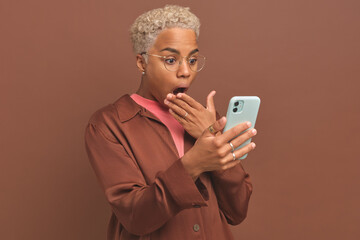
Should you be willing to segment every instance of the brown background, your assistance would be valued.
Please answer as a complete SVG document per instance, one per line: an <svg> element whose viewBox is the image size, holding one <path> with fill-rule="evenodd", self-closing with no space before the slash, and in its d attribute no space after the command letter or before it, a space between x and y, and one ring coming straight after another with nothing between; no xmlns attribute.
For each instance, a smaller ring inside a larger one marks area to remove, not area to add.
<svg viewBox="0 0 360 240"><path fill-rule="evenodd" d="M200 49L208 60L206 67L192 87L190 94L203 103L208 92L213 89L217 90L216 105L219 112L225 114L228 101L232 95L259 95L262 100L257 126L259 133L255 140L258 147L244 162L244 166L251 175L254 187L247 220L233 228L236 239L359 239L360 165L360 102L359 97L360 83L360 2L356 0L322 0L194 1L128 1L72 0L54 1L42 0L24 1L0 0L0 41L1 171L0 238L8 240L19 239L43 240L47 239L92 240L104 239L110 211L87 159L83 140L84 128L91 114L100 107L112 102L122 95L136 91L140 79L131 50L128 29L137 16L147 10L172 3L188 6L201 18Z"/></svg>

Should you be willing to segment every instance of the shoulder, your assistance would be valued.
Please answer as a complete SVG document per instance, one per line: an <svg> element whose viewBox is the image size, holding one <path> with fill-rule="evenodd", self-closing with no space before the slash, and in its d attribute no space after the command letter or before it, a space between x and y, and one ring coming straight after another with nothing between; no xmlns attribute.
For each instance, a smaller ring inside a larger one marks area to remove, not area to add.
<svg viewBox="0 0 360 240"><path fill-rule="evenodd" d="M140 111L140 107L134 102L127 93L118 99L113 103L100 108L92 114L88 122L87 126L86 131L92 131L102 135L113 142L117 142L117 140L123 133L124 129L127 129L126 122L131 119Z"/></svg>
<svg viewBox="0 0 360 240"><path fill-rule="evenodd" d="M102 128L106 128L115 124L117 125L126 121L130 119L134 116L140 111L140 107L134 102L128 94L122 96L113 103L105 106L99 109L94 113L91 116L89 120L89 124L93 124L95 126Z"/></svg>
<svg viewBox="0 0 360 240"><path fill-rule="evenodd" d="M89 120L89 124L92 124L96 126L100 126L110 122L113 122L119 119L118 114L114 105L115 104L109 104L99 109L92 114Z"/></svg>

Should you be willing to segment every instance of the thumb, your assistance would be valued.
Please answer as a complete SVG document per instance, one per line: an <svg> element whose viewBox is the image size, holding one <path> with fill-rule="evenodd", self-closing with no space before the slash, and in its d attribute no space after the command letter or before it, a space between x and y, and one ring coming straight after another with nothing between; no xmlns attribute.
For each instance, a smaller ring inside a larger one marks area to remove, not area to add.
<svg viewBox="0 0 360 240"><path fill-rule="evenodd" d="M210 126L205 130L207 136L208 135L214 135L218 132L222 130L225 126L226 122L226 117L221 117L220 119L215 122L215 123Z"/></svg>
<svg viewBox="0 0 360 240"><path fill-rule="evenodd" d="M216 93L216 91L211 91L207 97L207 103L206 108L211 112L215 112L214 97L214 96Z"/></svg>

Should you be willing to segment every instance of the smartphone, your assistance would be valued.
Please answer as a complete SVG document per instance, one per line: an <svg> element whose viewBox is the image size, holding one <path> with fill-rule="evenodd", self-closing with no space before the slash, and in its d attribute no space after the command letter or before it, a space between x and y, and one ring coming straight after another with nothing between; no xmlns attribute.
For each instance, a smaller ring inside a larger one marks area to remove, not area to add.
<svg viewBox="0 0 360 240"><path fill-rule="evenodd" d="M257 117L260 104L260 98L256 96L235 96L230 99L226 116L227 120L226 125L223 131L224 132L230 129L243 122L247 121L251 121L251 128L254 128ZM248 139L248 140L235 149L237 150L250 143L252 139ZM246 154L238 159L244 159L248 156ZM239 135L243 134L247 129L242 132Z"/></svg>

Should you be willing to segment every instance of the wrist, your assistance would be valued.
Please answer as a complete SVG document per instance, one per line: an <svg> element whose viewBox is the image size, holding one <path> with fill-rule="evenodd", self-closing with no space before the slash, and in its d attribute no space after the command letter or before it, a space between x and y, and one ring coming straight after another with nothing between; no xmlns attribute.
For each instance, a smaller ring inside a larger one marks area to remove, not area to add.
<svg viewBox="0 0 360 240"><path fill-rule="evenodd" d="M198 139L202 134L203 133L200 129L199 127L198 129L196 129L188 131L188 132L194 139Z"/></svg>
<svg viewBox="0 0 360 240"><path fill-rule="evenodd" d="M194 161L192 161L192 159L189 153L188 151L188 153L184 155L181 159L181 161L185 169L188 173L193 179L195 181L199 176L202 172L199 168L195 166Z"/></svg>

